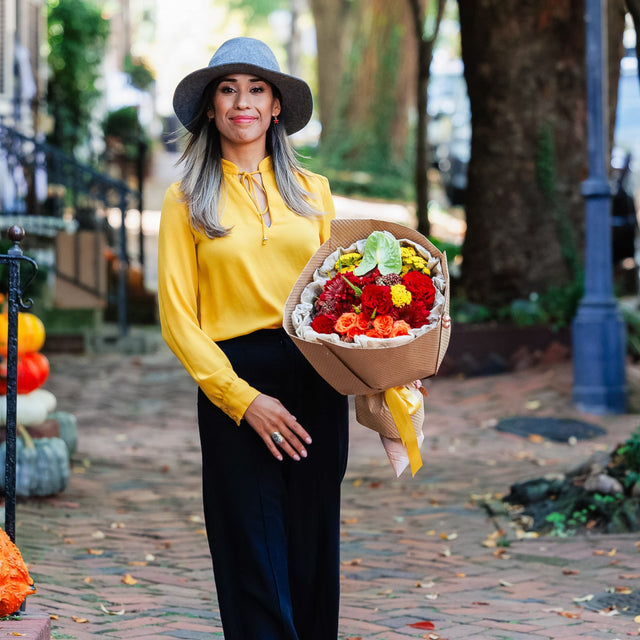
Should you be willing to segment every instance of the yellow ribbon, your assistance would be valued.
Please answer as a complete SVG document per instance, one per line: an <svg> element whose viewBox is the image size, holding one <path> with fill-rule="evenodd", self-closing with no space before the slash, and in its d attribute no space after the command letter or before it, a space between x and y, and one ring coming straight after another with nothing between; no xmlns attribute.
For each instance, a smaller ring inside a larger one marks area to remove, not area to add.
<svg viewBox="0 0 640 640"><path fill-rule="evenodd" d="M384 392L386 401L393 419L398 429L402 443L406 447L413 477L423 464L419 449L416 433L410 417L418 411L421 405L422 400L405 387L395 387Z"/></svg>

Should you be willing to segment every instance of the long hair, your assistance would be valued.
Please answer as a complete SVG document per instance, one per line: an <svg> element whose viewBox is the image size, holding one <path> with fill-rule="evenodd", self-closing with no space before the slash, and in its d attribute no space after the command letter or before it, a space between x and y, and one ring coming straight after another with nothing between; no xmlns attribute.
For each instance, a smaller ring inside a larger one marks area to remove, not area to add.
<svg viewBox="0 0 640 640"><path fill-rule="evenodd" d="M224 185L220 139L219 133L214 121L208 121L207 111L211 104L216 88L222 79L216 79L205 90L194 120L191 133L187 133L187 145L178 163L184 163L184 172L179 186L189 205L192 226L210 238L222 237L228 235L232 229L221 224L222 192ZM296 175L310 175L298 162L296 153L289 141L283 126L272 123L267 131L267 151L272 157L276 183L283 201L290 210L303 217L319 217L323 212L309 204L314 196L303 188L298 181ZM275 97L280 97L277 89L271 85Z"/></svg>

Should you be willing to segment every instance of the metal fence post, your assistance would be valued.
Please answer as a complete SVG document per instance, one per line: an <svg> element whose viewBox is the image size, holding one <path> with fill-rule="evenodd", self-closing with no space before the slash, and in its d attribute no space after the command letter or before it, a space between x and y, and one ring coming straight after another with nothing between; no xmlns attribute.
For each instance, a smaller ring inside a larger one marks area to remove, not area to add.
<svg viewBox="0 0 640 640"><path fill-rule="evenodd" d="M33 272L26 282L24 288L28 287L35 276L37 269L36 263L30 258L24 256L19 244L24 237L25 233L21 227L11 226L7 234L14 244L8 251L7 255L0 255L0 263L8 264L9 271L7 360L6 450L5 473L5 530L11 541L15 542L16 475L16 442L17 390L18 334L18 315L20 308L27 309L31 307L32 301L22 301L22 290L20 279L21 261L25 261L32 266Z"/></svg>

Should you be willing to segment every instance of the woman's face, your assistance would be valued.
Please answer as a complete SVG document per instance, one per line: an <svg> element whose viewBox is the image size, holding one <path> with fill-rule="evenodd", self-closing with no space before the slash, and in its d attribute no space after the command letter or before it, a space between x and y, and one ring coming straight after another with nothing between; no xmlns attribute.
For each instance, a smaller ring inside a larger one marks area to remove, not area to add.
<svg viewBox="0 0 640 640"><path fill-rule="evenodd" d="M206 115L213 119L220 134L223 157L226 150L250 144L260 145L266 149L266 133L274 116L279 115L281 108L280 101L274 95L270 84L255 76L247 74L231 74L223 79L216 88L213 99L213 103Z"/></svg>

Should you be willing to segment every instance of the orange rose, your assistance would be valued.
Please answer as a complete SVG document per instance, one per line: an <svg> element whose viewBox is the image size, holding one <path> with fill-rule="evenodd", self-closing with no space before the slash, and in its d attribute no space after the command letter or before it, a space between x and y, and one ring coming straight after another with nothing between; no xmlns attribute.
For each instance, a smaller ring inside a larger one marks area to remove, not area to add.
<svg viewBox="0 0 640 640"><path fill-rule="evenodd" d="M409 330L411 327L408 323L402 320L398 320L393 323L390 335L390 337L395 337L409 334Z"/></svg>
<svg viewBox="0 0 640 640"><path fill-rule="evenodd" d="M356 323L347 331L346 336L349 340L353 340L355 336L364 334L365 332L358 327Z"/></svg>
<svg viewBox="0 0 640 640"><path fill-rule="evenodd" d="M394 322L393 318L389 315L379 315L373 320L373 324L374 328L380 333L382 337L390 337Z"/></svg>
<svg viewBox="0 0 640 640"><path fill-rule="evenodd" d="M378 331L378 330L374 328L369 330L364 334L368 337L377 338L384 338L385 336Z"/></svg>
<svg viewBox="0 0 640 640"><path fill-rule="evenodd" d="M356 326L357 319L357 315L352 312L348 312L341 315L336 322L335 327L335 332L342 334L346 334L351 328Z"/></svg>
<svg viewBox="0 0 640 640"><path fill-rule="evenodd" d="M366 316L366 315L361 313L357 315L357 319L356 323L358 328L359 329L364 332L369 329L369 320Z"/></svg>

